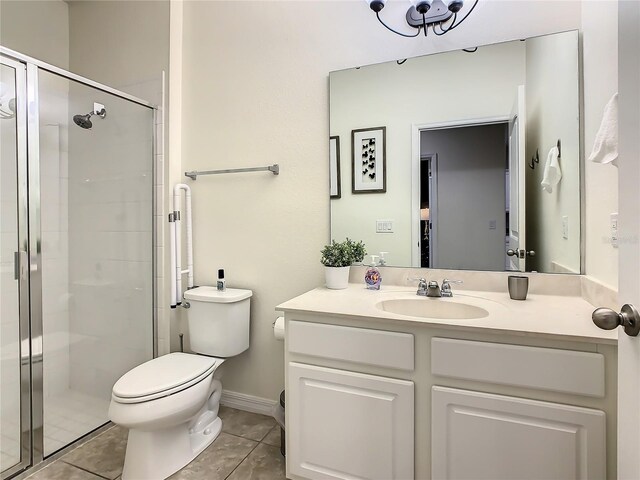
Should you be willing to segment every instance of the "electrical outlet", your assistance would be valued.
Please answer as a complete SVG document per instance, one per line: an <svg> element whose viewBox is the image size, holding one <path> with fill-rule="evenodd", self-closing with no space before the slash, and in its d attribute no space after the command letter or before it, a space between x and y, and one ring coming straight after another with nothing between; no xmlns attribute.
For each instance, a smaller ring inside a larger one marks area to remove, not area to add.
<svg viewBox="0 0 640 480"><path fill-rule="evenodd" d="M562 235L563 239L568 239L569 237L569 217L567 216L563 216L562 219Z"/></svg>
<svg viewBox="0 0 640 480"><path fill-rule="evenodd" d="M490 220L489 223L489 229L491 230L495 230L497 227L497 221L495 220Z"/></svg>
<svg viewBox="0 0 640 480"><path fill-rule="evenodd" d="M610 216L611 239L611 243L614 248L618 248L619 244L618 221L618 213L611 213Z"/></svg>
<svg viewBox="0 0 640 480"><path fill-rule="evenodd" d="M376 233L393 233L393 221L391 220L376 220Z"/></svg>

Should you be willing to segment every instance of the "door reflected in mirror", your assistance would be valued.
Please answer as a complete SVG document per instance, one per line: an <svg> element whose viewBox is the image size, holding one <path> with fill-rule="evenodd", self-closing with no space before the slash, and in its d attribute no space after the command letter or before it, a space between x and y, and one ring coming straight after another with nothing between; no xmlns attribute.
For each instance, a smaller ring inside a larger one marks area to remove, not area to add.
<svg viewBox="0 0 640 480"><path fill-rule="evenodd" d="M581 273L581 193L578 31L572 31L482 47L472 51L456 51L334 72L330 73L330 135L341 159L362 164L362 151L354 152L353 133L385 125L385 189L361 195L354 189L331 199L331 238L352 238L364 241L370 254L385 252L386 265L453 269ZM340 177L331 184L354 185L364 167L355 164L339 169Z"/></svg>

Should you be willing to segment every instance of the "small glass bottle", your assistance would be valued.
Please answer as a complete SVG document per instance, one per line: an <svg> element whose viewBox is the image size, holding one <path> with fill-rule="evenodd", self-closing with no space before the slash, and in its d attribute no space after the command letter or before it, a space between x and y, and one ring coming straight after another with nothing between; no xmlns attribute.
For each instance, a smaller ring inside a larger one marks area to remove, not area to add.
<svg viewBox="0 0 640 480"><path fill-rule="evenodd" d="M226 283L224 277L224 269L219 269L218 272L218 277L216 286L218 291L225 291L226 287Z"/></svg>
<svg viewBox="0 0 640 480"><path fill-rule="evenodd" d="M380 272L376 266L378 255L371 255L372 259L372 262L367 270L365 274L365 283L367 289L375 290L379 290L381 285L382 279Z"/></svg>

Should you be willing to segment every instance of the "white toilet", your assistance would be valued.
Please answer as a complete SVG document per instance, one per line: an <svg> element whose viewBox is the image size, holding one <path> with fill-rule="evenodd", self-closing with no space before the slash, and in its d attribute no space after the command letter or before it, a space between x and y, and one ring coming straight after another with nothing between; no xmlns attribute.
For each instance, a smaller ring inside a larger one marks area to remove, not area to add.
<svg viewBox="0 0 640 480"><path fill-rule="evenodd" d="M249 348L250 290L230 289L219 291L213 287L198 287L185 292L184 296L191 306L187 311L191 350L197 353L173 353L156 358L136 367L121 377L114 385L109 410L110 421L129 429L128 441L122 480L157 480L166 478L186 465L216 439L222 429L222 422L218 415L222 386L219 380L214 379L214 372L225 358L240 354Z"/></svg>

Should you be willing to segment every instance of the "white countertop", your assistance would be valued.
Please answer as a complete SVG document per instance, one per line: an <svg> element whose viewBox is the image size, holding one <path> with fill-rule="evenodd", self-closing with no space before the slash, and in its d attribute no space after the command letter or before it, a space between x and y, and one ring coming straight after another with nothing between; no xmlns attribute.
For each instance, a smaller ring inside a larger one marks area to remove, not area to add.
<svg viewBox="0 0 640 480"><path fill-rule="evenodd" d="M564 340L617 345L618 329L608 331L600 329L593 324L591 317L594 307L582 298L574 296L546 295L529 294L525 301L515 301L510 299L508 293L461 290L455 293L453 298L429 298L417 296L415 287L385 285L380 291L367 290L362 284L350 284L348 288L343 290L330 290L324 287L317 288L285 302L275 308L279 311L294 313L337 315L398 323L421 324L469 331L478 329L489 332L554 338L558 340ZM474 319L448 319L426 318L401 315L382 310L375 305L382 301L396 298L421 299L427 302L432 301L443 302L454 301L482 307L490 313L487 317Z"/></svg>

